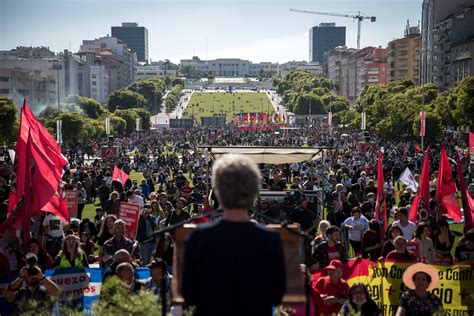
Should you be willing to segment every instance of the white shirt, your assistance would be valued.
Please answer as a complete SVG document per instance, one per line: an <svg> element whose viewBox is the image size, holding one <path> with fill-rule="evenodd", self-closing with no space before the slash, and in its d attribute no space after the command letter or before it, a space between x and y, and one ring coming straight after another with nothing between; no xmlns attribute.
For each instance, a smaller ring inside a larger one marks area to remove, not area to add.
<svg viewBox="0 0 474 316"><path fill-rule="evenodd" d="M348 218L343 222L342 226L348 225L353 227L349 230L349 239L355 241L361 241L361 234L369 229L369 222L367 218L362 215L361 216L357 221L353 216L352 216Z"/></svg>
<svg viewBox="0 0 474 316"><path fill-rule="evenodd" d="M130 199L129 198L130 203L139 205L141 210L144 206L144 201L142 197L134 194Z"/></svg>
<svg viewBox="0 0 474 316"><path fill-rule="evenodd" d="M57 215L50 213L45 216L45 217L43 221L43 226L47 226L48 228L48 235L55 238L62 237L63 235L63 229L64 225L63 223Z"/></svg>
<svg viewBox="0 0 474 316"><path fill-rule="evenodd" d="M408 240L412 240L414 233L416 229L416 225L413 222L409 221L406 227L404 227L401 225L399 220L393 222L392 226L396 226L401 228L402 232L404 237Z"/></svg>

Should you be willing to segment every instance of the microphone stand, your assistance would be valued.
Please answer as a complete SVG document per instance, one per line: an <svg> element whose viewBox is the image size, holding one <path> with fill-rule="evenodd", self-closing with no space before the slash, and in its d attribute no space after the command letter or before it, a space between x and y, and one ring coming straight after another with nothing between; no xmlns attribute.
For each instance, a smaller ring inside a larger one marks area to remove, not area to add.
<svg viewBox="0 0 474 316"><path fill-rule="evenodd" d="M292 228L288 227L288 221L280 221L273 218L257 210L252 211L257 215L270 222L274 224L279 224L289 232L298 236L299 237L303 238L303 251L304 249L304 241L312 241L313 238L306 233ZM306 298L305 313L306 316L310 316L310 305L311 289L309 283L310 282L309 273L310 258L305 255L305 280L304 278L305 286L305 294Z"/></svg>
<svg viewBox="0 0 474 316"><path fill-rule="evenodd" d="M207 214L191 217L185 220L169 226L158 230L155 230L152 235L154 236L158 236L159 239L164 238L164 234L167 232L173 231L178 228L183 226L197 219L205 218L210 217L221 214L223 210L217 209ZM167 312L167 305L166 298L167 290L166 271L163 271L165 275L163 277L160 283L160 294L162 310L162 316L166 316ZM162 242L161 245L162 248L161 251L164 252L163 245L164 247L164 242Z"/></svg>

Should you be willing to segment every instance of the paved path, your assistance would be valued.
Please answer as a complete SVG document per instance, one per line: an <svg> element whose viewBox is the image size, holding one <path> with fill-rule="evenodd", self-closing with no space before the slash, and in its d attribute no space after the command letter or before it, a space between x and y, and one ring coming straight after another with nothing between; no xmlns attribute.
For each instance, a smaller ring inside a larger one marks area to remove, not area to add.
<svg viewBox="0 0 474 316"><path fill-rule="evenodd" d="M192 92L191 90L184 89L183 94L180 99L177 106L171 113L167 113L163 101L163 105L161 109L161 112L154 116L151 116L150 120L153 125L160 125L169 124L169 118L181 118L183 112L186 108L189 102ZM168 90L162 100L164 100L169 92Z"/></svg>

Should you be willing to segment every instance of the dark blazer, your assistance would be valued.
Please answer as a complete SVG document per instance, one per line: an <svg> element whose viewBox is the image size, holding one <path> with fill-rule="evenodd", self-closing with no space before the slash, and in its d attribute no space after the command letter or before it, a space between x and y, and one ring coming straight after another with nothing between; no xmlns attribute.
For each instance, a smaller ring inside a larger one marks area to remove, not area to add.
<svg viewBox="0 0 474 316"><path fill-rule="evenodd" d="M147 236L146 233L147 233L146 228L146 222L147 220L150 224L153 230L156 230L157 228L156 224L152 216L150 215L147 217L141 214L139 217L139 219L137 231L137 239L139 242L150 241L155 241L155 237L153 236Z"/></svg>
<svg viewBox="0 0 474 316"><path fill-rule="evenodd" d="M193 231L186 242L183 276L183 296L187 304L196 306L195 316L204 315L208 316L221 315L232 316L236 315L257 316L272 315L272 306L279 305L286 289L286 279L285 264L281 239L277 232L251 222L239 223L221 220L217 222L200 226Z"/></svg>

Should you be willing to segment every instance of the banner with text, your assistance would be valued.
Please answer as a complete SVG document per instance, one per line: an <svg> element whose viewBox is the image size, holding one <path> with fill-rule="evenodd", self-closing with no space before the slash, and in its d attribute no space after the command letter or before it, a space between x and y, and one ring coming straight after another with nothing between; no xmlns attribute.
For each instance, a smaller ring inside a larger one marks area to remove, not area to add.
<svg viewBox="0 0 474 316"><path fill-rule="evenodd" d="M102 285L102 279L103 269L99 268L90 268L80 269L75 268L71 269L62 269L58 270L52 269L45 271L45 276L55 282L61 288L61 295L58 302L55 306L55 314L60 315L59 310L60 306L72 307L78 310L82 310L86 314L93 315L93 303L99 299ZM0 315L10 315L13 307L4 300L3 293L8 286L9 282L13 281L16 276L0 280ZM150 282L150 273L148 268L139 268L135 270L135 278L143 283Z"/></svg>
<svg viewBox="0 0 474 316"><path fill-rule="evenodd" d="M361 282L367 285L371 298L376 302L386 316L395 314L398 307L400 295L407 290L403 283L403 274L406 269L411 263L380 262L376 263L363 259L355 259L344 264L343 278L347 280L350 286L356 282ZM439 272L440 279L437 287L431 292L441 299L446 314L452 316L468 316L474 314L474 270L470 265L434 266ZM326 271L322 269L314 272L312 278L314 284Z"/></svg>
<svg viewBox="0 0 474 316"><path fill-rule="evenodd" d="M75 217L77 217L78 211L78 191L76 190L65 190L66 203L67 205L68 211L70 218Z"/></svg>
<svg viewBox="0 0 474 316"><path fill-rule="evenodd" d="M128 238L136 239L138 225L138 221L140 209L140 206L136 204L121 202L119 210L119 218L125 222L125 226L126 234Z"/></svg>

